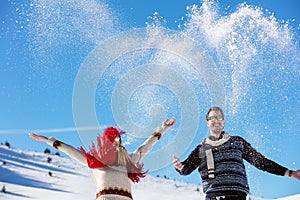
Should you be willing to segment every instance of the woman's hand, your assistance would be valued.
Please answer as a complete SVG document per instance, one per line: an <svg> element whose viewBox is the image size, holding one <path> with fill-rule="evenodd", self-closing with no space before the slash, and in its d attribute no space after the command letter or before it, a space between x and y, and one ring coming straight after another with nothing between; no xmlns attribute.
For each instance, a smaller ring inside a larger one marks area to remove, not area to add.
<svg viewBox="0 0 300 200"><path fill-rule="evenodd" d="M33 139L38 141L47 142L48 140L48 138L44 136L33 134L35 133L30 133L29 136Z"/></svg>
<svg viewBox="0 0 300 200"><path fill-rule="evenodd" d="M166 119L162 124L163 129L166 130L172 126L173 126L176 120L175 118L171 118L170 120Z"/></svg>

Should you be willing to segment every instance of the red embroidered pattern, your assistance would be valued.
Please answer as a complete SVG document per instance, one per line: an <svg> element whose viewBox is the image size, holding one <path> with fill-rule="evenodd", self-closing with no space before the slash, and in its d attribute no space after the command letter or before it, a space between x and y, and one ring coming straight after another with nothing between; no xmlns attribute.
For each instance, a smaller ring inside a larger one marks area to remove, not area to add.
<svg viewBox="0 0 300 200"><path fill-rule="evenodd" d="M119 195L127 197L131 199L133 199L132 196L132 195L129 191L119 188L110 188L106 189L103 189L99 191L96 195L96 199L101 196L104 195L110 194Z"/></svg>
<svg viewBox="0 0 300 200"><path fill-rule="evenodd" d="M58 149L62 146L62 142L57 140L53 143L53 145L52 146L57 149Z"/></svg>

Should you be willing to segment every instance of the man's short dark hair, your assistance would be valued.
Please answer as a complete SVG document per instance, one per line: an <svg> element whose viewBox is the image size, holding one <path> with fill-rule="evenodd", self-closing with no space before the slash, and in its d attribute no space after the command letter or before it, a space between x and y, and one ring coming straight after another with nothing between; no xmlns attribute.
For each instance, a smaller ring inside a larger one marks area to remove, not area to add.
<svg viewBox="0 0 300 200"><path fill-rule="evenodd" d="M211 107L208 111L206 115L206 120L208 120L209 113L212 111L219 111L222 115L224 118L224 113L222 109L219 107Z"/></svg>

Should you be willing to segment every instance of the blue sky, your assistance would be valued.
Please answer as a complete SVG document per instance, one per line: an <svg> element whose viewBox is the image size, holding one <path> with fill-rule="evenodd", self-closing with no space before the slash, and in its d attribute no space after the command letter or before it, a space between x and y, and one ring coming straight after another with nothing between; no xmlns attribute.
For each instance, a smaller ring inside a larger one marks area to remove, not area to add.
<svg viewBox="0 0 300 200"><path fill-rule="evenodd" d="M205 11L201 1L139 1L135 0L125 1L117 0L94 3L98 1L69 2L62 0L49 5L41 0L20 2L12 0L1 1L0 13L1 17L0 32L0 142L9 141L13 147L39 151L43 151L46 146L30 140L27 133L34 131L48 136L52 135L75 146L86 144L91 138L75 132L74 105L76 82L85 61L89 59L94 48L103 46L102 41L109 41L111 37L125 38L120 32L141 28L155 24L179 33L184 33L198 42L213 60L221 78L219 82L224 88L226 105L224 109L227 117L226 130L234 135L241 135L266 156L291 169L300 169L299 151L299 123L295 120L299 117L299 4L297 0L231 1L219 1ZM121 64L131 64L131 59L144 66L151 56L149 63L157 62L164 65L169 61L176 63L172 57L167 56L163 61L152 58L153 52L138 53L119 58L104 72L95 89L95 113L100 126L113 125L122 123L110 109L114 106L113 97L114 85L122 81L117 78L129 73L132 68ZM177 124L157 146L157 150L181 134L177 132L183 125L183 117L180 113L181 106L175 98L180 96L174 89L169 92L155 86L148 88L143 85L138 85L144 91L137 90L131 95L138 103L132 100L129 106L130 117L142 125L148 125L150 118L147 108L161 103L167 117L178 117ZM250 179L251 194L272 198L295 194L299 194L300 183L295 181L261 172L247 165ZM195 95L199 100L199 113L197 136L187 133L187 147L176 142L179 147L173 152L177 153L184 149L180 155L183 160L193 148L200 142L207 132L204 120L204 116L208 108L212 105L209 84L213 87L219 83L211 83L209 78L190 79ZM188 177L180 177L170 166L151 173L169 177L179 180L201 183L197 172ZM193 75L192 70L176 69L183 77ZM130 138L126 138L132 149L139 143ZM164 95L156 97L152 91L162 91ZM137 76L128 85L133 86L137 84ZM91 77L95 74L91 70L86 76ZM190 122L189 127L193 127L197 120ZM192 104L190 99L182 104ZM257 7L261 8L263 15L258 12ZM85 130L89 132L101 132L97 130ZM192 9L193 3L199 6ZM99 58L108 59L101 54ZM165 52L159 52L160 57ZM188 92L183 88L182 93ZM207 19L212 16L212 20Z"/></svg>

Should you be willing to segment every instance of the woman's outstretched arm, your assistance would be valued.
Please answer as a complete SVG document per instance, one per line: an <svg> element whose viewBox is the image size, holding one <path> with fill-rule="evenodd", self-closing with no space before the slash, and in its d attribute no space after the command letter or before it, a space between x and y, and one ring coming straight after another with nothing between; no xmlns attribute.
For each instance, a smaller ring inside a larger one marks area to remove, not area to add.
<svg viewBox="0 0 300 200"><path fill-rule="evenodd" d="M168 129L174 125L176 120L175 118L171 118L169 121L168 119L163 122L161 126L157 127L157 128L147 140L130 155L133 162L136 163L138 162L145 157L146 154L150 152L153 147L156 143L163 135L167 130Z"/></svg>
<svg viewBox="0 0 300 200"><path fill-rule="evenodd" d="M64 143L58 140L57 140L53 137L48 138L44 136L40 135L37 135L33 133L30 133L29 136L33 139L39 141L44 142L57 149L65 153L75 160L84 165L87 165L86 158L80 150L75 148L72 146Z"/></svg>

